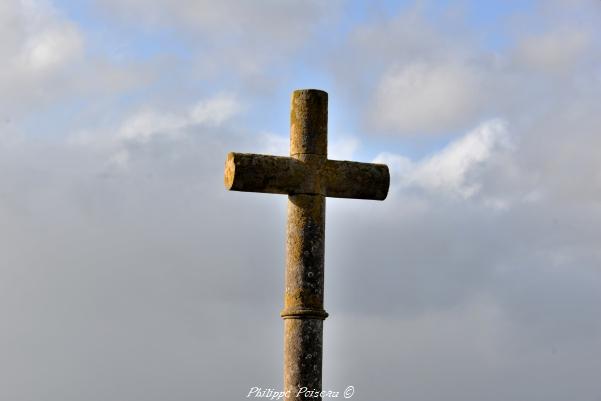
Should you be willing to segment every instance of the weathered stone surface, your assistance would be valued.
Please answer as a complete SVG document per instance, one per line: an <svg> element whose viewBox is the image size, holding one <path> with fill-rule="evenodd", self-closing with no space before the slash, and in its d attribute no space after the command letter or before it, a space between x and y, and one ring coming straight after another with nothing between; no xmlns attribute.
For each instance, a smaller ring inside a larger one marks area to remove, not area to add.
<svg viewBox="0 0 601 401"><path fill-rule="evenodd" d="M322 370L322 348L323 320L328 316L323 307L324 272L325 208L324 186L321 172L327 161L327 93L314 90L294 91L292 98L290 139L291 147L291 157L300 161L311 171L309 180L318 194L289 195L288 210L287 245L284 308L281 314L285 320L284 345L284 389L289 391L286 401L297 399L295 391L303 387L316 391L321 391Z"/></svg>
<svg viewBox="0 0 601 401"><path fill-rule="evenodd" d="M329 197L381 200L386 199L390 179L387 165L346 161L326 160L322 155L297 154L292 157L285 157L255 154L237 153L232 152L228 154L225 167L224 184L228 190L282 194L317 194Z"/></svg>
<svg viewBox="0 0 601 401"><path fill-rule="evenodd" d="M228 190L289 194L288 211L287 246L284 305L281 315L284 319L284 389L289 392L285 400L322 400L313 396L322 390L322 353L323 321L328 315L324 309L324 257L326 196L333 197L384 200L387 194L390 180L388 169L386 165L327 160L327 92L309 89L293 92L291 104L290 157L281 157L255 154L229 153L226 162L224 184ZM297 398L298 389L304 387L309 391Z"/></svg>
<svg viewBox="0 0 601 401"><path fill-rule="evenodd" d="M387 166L382 164L362 163L359 162L328 160L321 174L324 176L326 190L325 195L329 197L380 200L385 200L388 193L390 181L389 171Z"/></svg>
<svg viewBox="0 0 601 401"><path fill-rule="evenodd" d="M281 315L285 320L284 327L284 389L290 391L286 400L298 399L302 400L315 398L296 397L299 388L305 387L312 391L321 391L323 319L328 316L323 308L325 217L325 198L320 195L290 195L288 206L287 251L284 305Z"/></svg>
<svg viewBox="0 0 601 401"><path fill-rule="evenodd" d="M312 89L294 91L291 99L290 152L291 156L298 154L327 155L327 131L328 109L328 94L324 91Z"/></svg>
<svg viewBox="0 0 601 401"><path fill-rule="evenodd" d="M320 195L290 195L288 205L288 222L287 231L284 309L281 316L285 318L295 318L310 317L324 319L327 315L323 309L324 269L325 215L325 198Z"/></svg>
<svg viewBox="0 0 601 401"><path fill-rule="evenodd" d="M299 388L305 387L310 391L320 392L322 389L322 373L323 337L323 320L317 319L286 319L284 322L284 341L285 345L284 356L284 390L289 392L285 400L321 400L321 397L316 398L307 396L307 393L300 395L297 399L296 395L299 391Z"/></svg>
<svg viewBox="0 0 601 401"><path fill-rule="evenodd" d="M303 163L289 157L284 157L230 152L227 156L225 168L224 181L224 185L228 190L282 194L288 194L294 191L310 190L306 186L307 176L307 170Z"/></svg>

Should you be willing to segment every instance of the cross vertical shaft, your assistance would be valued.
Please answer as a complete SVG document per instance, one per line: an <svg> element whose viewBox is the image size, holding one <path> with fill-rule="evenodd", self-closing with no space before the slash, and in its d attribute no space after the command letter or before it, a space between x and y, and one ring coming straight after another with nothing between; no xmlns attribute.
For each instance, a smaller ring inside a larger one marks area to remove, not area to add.
<svg viewBox="0 0 601 401"><path fill-rule="evenodd" d="M309 193L289 194L288 207L287 240L286 244L287 250L284 305L281 315L284 320L284 389L287 395L286 400L296 399L299 389L305 388L309 391L321 392L322 386L322 358L323 320L328 316L323 307L324 277L325 197L321 194ZM317 171L324 165L327 159L327 93L320 91L295 91L292 98L290 137L290 157L307 164ZM298 400L313 399L300 394Z"/></svg>

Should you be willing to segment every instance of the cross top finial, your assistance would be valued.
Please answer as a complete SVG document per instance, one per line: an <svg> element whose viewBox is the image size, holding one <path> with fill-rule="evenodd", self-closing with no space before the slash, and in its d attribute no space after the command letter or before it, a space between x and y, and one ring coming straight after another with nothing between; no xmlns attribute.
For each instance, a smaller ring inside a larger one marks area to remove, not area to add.
<svg viewBox="0 0 601 401"><path fill-rule="evenodd" d="M290 125L290 155L307 154L327 156L327 134L328 112L328 96L327 92L315 89L302 89L293 91L291 102Z"/></svg>

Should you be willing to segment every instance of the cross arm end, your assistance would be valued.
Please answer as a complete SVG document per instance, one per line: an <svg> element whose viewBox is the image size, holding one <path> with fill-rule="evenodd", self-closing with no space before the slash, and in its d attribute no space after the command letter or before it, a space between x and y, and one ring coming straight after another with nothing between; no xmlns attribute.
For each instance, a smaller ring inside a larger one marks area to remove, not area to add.
<svg viewBox="0 0 601 401"><path fill-rule="evenodd" d="M304 176L304 169L297 161L289 157L244 153L230 152L227 156L225 165L224 178L224 185L227 190L251 192L256 192L282 194L287 194L291 192L303 182Z"/></svg>
<svg viewBox="0 0 601 401"><path fill-rule="evenodd" d="M331 197L376 200L384 200L387 196L390 183L390 176L388 166L383 164L367 163L349 161L327 160L325 171L326 187L326 196Z"/></svg>

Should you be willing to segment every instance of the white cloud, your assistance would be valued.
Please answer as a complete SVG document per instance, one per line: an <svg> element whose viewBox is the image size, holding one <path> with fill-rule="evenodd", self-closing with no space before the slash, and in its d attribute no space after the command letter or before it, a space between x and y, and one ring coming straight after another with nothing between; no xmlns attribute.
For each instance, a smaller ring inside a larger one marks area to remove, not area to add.
<svg viewBox="0 0 601 401"><path fill-rule="evenodd" d="M75 57L81 54L83 45L82 38L77 30L71 25L60 25L45 29L32 35L27 40L24 47L23 52L17 60L18 64L23 67L27 66L36 73L42 73L51 71L67 64L73 61Z"/></svg>
<svg viewBox="0 0 601 401"><path fill-rule="evenodd" d="M261 144L257 151L262 154L266 154L282 156L288 156L290 146L288 137L269 132L263 132L260 136L260 140Z"/></svg>
<svg viewBox="0 0 601 401"><path fill-rule="evenodd" d="M400 177L407 177L413 171L415 167L415 163L410 159L404 156L387 152L384 152L377 155L373 161L375 163L380 163L388 165L389 168L393 177L397 179L397 181L401 179Z"/></svg>
<svg viewBox="0 0 601 401"><path fill-rule="evenodd" d="M360 145L360 141L358 138L350 136L342 136L334 140L331 140L328 146L328 158L335 160L353 160L356 152Z"/></svg>
<svg viewBox="0 0 601 401"><path fill-rule="evenodd" d="M199 101L192 109L189 114L190 120L195 124L206 124L212 126L216 126L220 125L241 111L241 107L235 96L222 94L205 101Z"/></svg>
<svg viewBox="0 0 601 401"><path fill-rule="evenodd" d="M240 105L234 96L222 94L206 100L199 101L184 113L178 113L151 111L142 111L130 117L124 122L119 131L119 137L124 140L145 143L156 137L176 138L182 135L184 131L194 126L205 126L214 127L222 124L241 111Z"/></svg>
<svg viewBox="0 0 601 401"><path fill-rule="evenodd" d="M472 118L477 110L480 94L479 90L478 73L467 65L456 62L416 62L391 69L383 75L375 91L373 104L370 117L374 126L388 130L392 130L402 135L448 132L464 126Z"/></svg>
<svg viewBox="0 0 601 401"><path fill-rule="evenodd" d="M573 67L579 64L588 51L592 39L589 33L584 30L573 27L570 29L560 29L547 31L543 34L529 36L522 39L518 45L516 57L526 65L537 70L545 72L567 72Z"/></svg>
<svg viewBox="0 0 601 401"><path fill-rule="evenodd" d="M489 159L494 151L508 147L509 143L505 123L500 120L492 120L482 124L459 139L451 143L444 149L418 164L411 175L410 182L414 182L423 187L433 190L442 190L457 193L466 198L475 194L479 188L478 184L470 181L469 173Z"/></svg>
<svg viewBox="0 0 601 401"><path fill-rule="evenodd" d="M41 75L52 73L64 68L83 53L83 36L76 26L68 20L59 15L50 3L42 1L25 1L7 0L0 12L0 33L4 39L0 44L0 49L4 62L4 80L15 80L36 79ZM0 82L7 86L10 82Z"/></svg>
<svg viewBox="0 0 601 401"><path fill-rule="evenodd" d="M154 137L160 136L169 137L176 137L181 135L181 129L186 128L193 121L185 116L173 114L162 113L154 111L144 111L136 114L128 119L123 125L120 130L120 135L122 139L143 142L147 142Z"/></svg>
<svg viewBox="0 0 601 401"><path fill-rule="evenodd" d="M156 64L151 61L141 62L114 62L109 54L90 48L89 36L90 32L56 8L53 2L44 0L2 0L0 7L0 57L3 61L3 66L0 70L0 120L9 120L15 127L27 120L46 125L47 135L60 134L76 121L82 122L87 118L105 118L99 116L109 108L123 92L137 88L149 82L157 72ZM70 102L72 111L78 105L89 104L78 111L76 119L66 113L53 113L50 109L59 108ZM53 122L48 124L41 121L46 119ZM99 33L92 33L92 38Z"/></svg>
<svg viewBox="0 0 601 401"><path fill-rule="evenodd" d="M376 162L389 163L400 189L411 187L416 187L437 193L447 194L467 198L474 196L480 189L479 177L473 175L474 171L488 161L495 152L509 149L511 145L505 122L498 119L494 119L483 123L479 126L432 155L416 162L402 156L386 153L381 154L376 158Z"/></svg>

